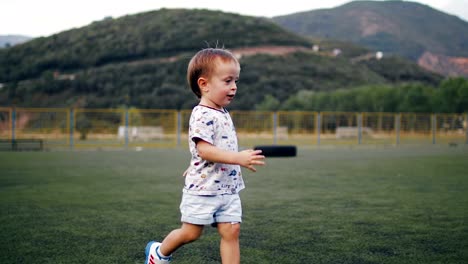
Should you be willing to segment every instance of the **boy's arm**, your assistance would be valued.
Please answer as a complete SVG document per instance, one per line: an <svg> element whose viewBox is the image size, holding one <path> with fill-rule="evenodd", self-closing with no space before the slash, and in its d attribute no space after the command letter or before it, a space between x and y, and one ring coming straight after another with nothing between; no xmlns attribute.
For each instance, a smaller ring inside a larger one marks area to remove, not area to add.
<svg viewBox="0 0 468 264"><path fill-rule="evenodd" d="M202 159L217 163L234 164L242 166L254 172L256 172L254 165L263 165L266 163L264 161L265 157L264 155L260 155L262 151L260 150L253 150L251 149L238 152L223 150L207 142L199 139L196 145L198 153Z"/></svg>

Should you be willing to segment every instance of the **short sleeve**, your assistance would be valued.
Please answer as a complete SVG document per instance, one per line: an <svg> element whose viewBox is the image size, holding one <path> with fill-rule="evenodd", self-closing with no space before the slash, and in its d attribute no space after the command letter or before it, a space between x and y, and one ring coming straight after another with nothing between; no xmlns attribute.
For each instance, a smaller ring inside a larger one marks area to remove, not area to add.
<svg viewBox="0 0 468 264"><path fill-rule="evenodd" d="M194 112L191 118L190 123L190 136L189 134L190 139L196 143L198 138L211 144L214 144L214 139L215 135L214 131L215 123L215 117L210 113L213 111L204 111L203 108L199 108L198 111Z"/></svg>

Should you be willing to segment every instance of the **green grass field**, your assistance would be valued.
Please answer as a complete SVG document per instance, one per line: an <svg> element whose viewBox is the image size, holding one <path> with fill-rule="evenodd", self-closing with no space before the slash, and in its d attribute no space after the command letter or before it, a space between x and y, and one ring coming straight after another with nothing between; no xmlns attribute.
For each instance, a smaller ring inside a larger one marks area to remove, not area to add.
<svg viewBox="0 0 468 264"><path fill-rule="evenodd" d="M270 158L267 165L255 173L244 170L247 187L241 194L244 210L241 238L242 263L250 264L269 263L468 263L468 147L421 146L392 148L385 147L301 149L297 158ZM183 179L181 175L188 163L189 155L186 149L123 151L27 152L0 152L0 263L144 263L144 247L149 240L159 240L179 225L179 204ZM199 264L220 263L217 229L207 227L201 239L175 252L173 263Z"/></svg>

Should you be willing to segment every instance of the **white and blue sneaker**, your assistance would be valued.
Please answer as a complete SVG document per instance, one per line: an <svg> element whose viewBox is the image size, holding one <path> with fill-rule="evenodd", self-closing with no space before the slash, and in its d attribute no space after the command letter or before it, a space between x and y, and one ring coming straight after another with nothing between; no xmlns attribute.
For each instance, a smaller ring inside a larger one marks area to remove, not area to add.
<svg viewBox="0 0 468 264"><path fill-rule="evenodd" d="M145 249L146 259L145 264L159 264L170 263L170 262L172 258L171 256L167 257L162 257L158 252L159 247L161 243L153 241L150 241L147 245Z"/></svg>

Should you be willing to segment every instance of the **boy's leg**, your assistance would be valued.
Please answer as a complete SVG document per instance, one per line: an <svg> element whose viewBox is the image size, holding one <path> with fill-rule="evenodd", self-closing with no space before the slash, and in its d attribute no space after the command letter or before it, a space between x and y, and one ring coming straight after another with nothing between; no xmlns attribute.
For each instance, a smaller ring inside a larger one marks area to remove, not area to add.
<svg viewBox="0 0 468 264"><path fill-rule="evenodd" d="M218 223L217 225L218 231L221 237L220 249L222 261L222 264L240 264L240 248L239 241L240 227L240 223Z"/></svg>
<svg viewBox="0 0 468 264"><path fill-rule="evenodd" d="M183 223L180 229L173 230L163 241L162 243L151 241L148 243L145 249L146 259L145 264L149 264L170 263L172 257L171 254L176 250L183 245L193 241L197 239L202 234L203 226L194 225L186 223Z"/></svg>
<svg viewBox="0 0 468 264"><path fill-rule="evenodd" d="M196 240L201 236L203 229L203 225L196 225L187 223L183 223L180 229L176 229L169 233L163 241L160 247L160 253L166 256L169 256L180 247L185 244L192 242Z"/></svg>

